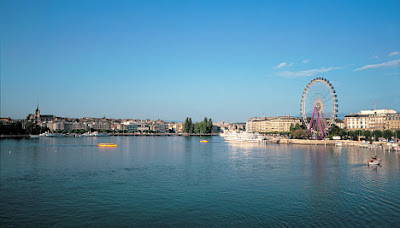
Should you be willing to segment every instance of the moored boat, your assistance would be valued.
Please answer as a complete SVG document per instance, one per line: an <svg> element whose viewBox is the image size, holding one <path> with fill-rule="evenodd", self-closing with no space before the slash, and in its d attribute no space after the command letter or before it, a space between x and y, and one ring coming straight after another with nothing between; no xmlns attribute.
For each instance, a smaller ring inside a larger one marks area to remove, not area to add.
<svg viewBox="0 0 400 228"><path fill-rule="evenodd" d="M224 139L227 141L243 142L254 143L258 143L262 142L267 139L263 136L257 133L245 132L240 132L238 133L234 131L232 132L230 132L224 133Z"/></svg>

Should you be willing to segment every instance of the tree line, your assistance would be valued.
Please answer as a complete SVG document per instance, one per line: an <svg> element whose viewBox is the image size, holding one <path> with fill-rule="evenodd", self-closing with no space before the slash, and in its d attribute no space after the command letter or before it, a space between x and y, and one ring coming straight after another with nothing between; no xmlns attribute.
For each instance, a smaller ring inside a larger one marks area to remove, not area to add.
<svg viewBox="0 0 400 228"><path fill-rule="evenodd" d="M400 138L400 130L393 131L388 129L383 131L379 130L369 131L371 130L353 130L355 131L340 128L334 124L326 138L331 138L334 136L339 136L343 139L348 139L357 140L360 138L364 139L367 141L373 141L373 140L377 141L382 137L389 140L393 137L397 136L397 138ZM291 124L290 130L290 134L293 138L304 139L310 138L308 132L303 123L302 125L297 124L295 125Z"/></svg>
<svg viewBox="0 0 400 228"><path fill-rule="evenodd" d="M197 122L193 124L192 119L189 117L187 117L183 125L183 129L184 133L192 133L201 134L212 133L213 123L211 118L207 119L207 117L204 117L204 120L200 122Z"/></svg>
<svg viewBox="0 0 400 228"><path fill-rule="evenodd" d="M36 123L28 122L26 123L24 127L21 122L16 122L9 124L4 124L0 121L0 134L3 135L21 135L28 134L37 135L50 129L46 128L43 128L35 124Z"/></svg>

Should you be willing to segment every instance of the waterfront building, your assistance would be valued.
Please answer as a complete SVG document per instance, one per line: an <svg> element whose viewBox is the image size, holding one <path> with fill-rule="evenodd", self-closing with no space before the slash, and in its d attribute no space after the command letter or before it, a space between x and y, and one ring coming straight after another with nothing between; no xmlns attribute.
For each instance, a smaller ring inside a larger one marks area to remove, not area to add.
<svg viewBox="0 0 400 228"><path fill-rule="evenodd" d="M176 123L174 124L175 132L176 133L183 133L183 128L184 124L182 123Z"/></svg>
<svg viewBox="0 0 400 228"><path fill-rule="evenodd" d="M214 123L213 128L213 132L226 131L236 131L234 132L245 131L246 129L246 123L231 123L217 122L216 126Z"/></svg>
<svg viewBox="0 0 400 228"><path fill-rule="evenodd" d="M389 129L394 130L388 125L387 121L390 120L391 125L395 126L397 119L398 114L395 110L385 109L378 110L362 110L361 112L353 114L349 114L345 116L345 125L348 130L382 130Z"/></svg>
<svg viewBox="0 0 400 228"><path fill-rule="evenodd" d="M138 124L138 131L145 132L149 132L150 130L150 124L149 124L145 122L141 122L139 123Z"/></svg>
<svg viewBox="0 0 400 228"><path fill-rule="evenodd" d="M87 123L79 122L73 122L71 128L71 130L88 130L89 128Z"/></svg>
<svg viewBox="0 0 400 228"><path fill-rule="evenodd" d="M168 133L172 133L176 132L175 123L173 122L169 122L165 123L165 132Z"/></svg>
<svg viewBox="0 0 400 228"><path fill-rule="evenodd" d="M42 126L43 128L44 124L47 124L45 125L48 129L49 127L49 130L55 132L53 131L62 130L60 131L64 130L64 123L62 122L55 122L49 121L51 122L43 123Z"/></svg>
<svg viewBox="0 0 400 228"><path fill-rule="evenodd" d="M388 116L385 122L385 129L396 130L400 130L400 114L396 114Z"/></svg>
<svg viewBox="0 0 400 228"><path fill-rule="evenodd" d="M133 133L138 131L138 124L136 124L132 123L132 124L125 125L127 126L127 130L129 133Z"/></svg>
<svg viewBox="0 0 400 228"><path fill-rule="evenodd" d="M88 124L89 128L92 129L98 130L100 131L111 130L111 123L109 122L92 122Z"/></svg>
<svg viewBox="0 0 400 228"><path fill-rule="evenodd" d="M297 124L301 125L301 122L299 118L295 118L290 116L280 116L276 117L260 117L262 118L256 117L250 118L246 123L246 131L255 133L282 132L289 132L291 126L295 126Z"/></svg>
<svg viewBox="0 0 400 228"><path fill-rule="evenodd" d="M335 125L340 128L343 129L346 127L344 120L340 119L336 119L335 121Z"/></svg>
<svg viewBox="0 0 400 228"><path fill-rule="evenodd" d="M34 118L37 124L38 123L40 122L40 114L39 105L37 105L37 109L36 109L34 114Z"/></svg>
<svg viewBox="0 0 400 228"><path fill-rule="evenodd" d="M29 116L29 120L34 121L39 124L39 123L44 122L51 121L55 119L55 115L42 115L39 108L39 105L38 105L36 110L35 110L34 114L30 114Z"/></svg>

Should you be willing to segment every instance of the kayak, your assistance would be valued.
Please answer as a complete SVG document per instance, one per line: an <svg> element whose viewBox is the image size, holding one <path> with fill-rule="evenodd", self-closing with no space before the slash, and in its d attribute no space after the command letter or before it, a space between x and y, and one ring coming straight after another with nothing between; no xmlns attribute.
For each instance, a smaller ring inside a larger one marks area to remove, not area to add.
<svg viewBox="0 0 400 228"><path fill-rule="evenodd" d="M201 143L208 143L210 141L206 140L200 140Z"/></svg>

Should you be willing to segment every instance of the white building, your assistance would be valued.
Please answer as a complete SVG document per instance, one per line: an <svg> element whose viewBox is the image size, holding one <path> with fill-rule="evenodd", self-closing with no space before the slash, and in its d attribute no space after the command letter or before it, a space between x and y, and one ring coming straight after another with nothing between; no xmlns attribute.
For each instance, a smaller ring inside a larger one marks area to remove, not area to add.
<svg viewBox="0 0 400 228"><path fill-rule="evenodd" d="M397 112L393 110L387 109L383 109L379 110L363 110L358 113L354 114L349 114L345 116L345 124L348 130L384 130L385 128L385 122L389 117L397 114Z"/></svg>
<svg viewBox="0 0 400 228"><path fill-rule="evenodd" d="M250 118L246 123L246 131L251 132L265 132L263 133L272 132L289 132L292 125L294 126L297 124L301 124L301 122L299 118L295 118L290 116L281 116L277 117L264 117L260 118L256 117Z"/></svg>

